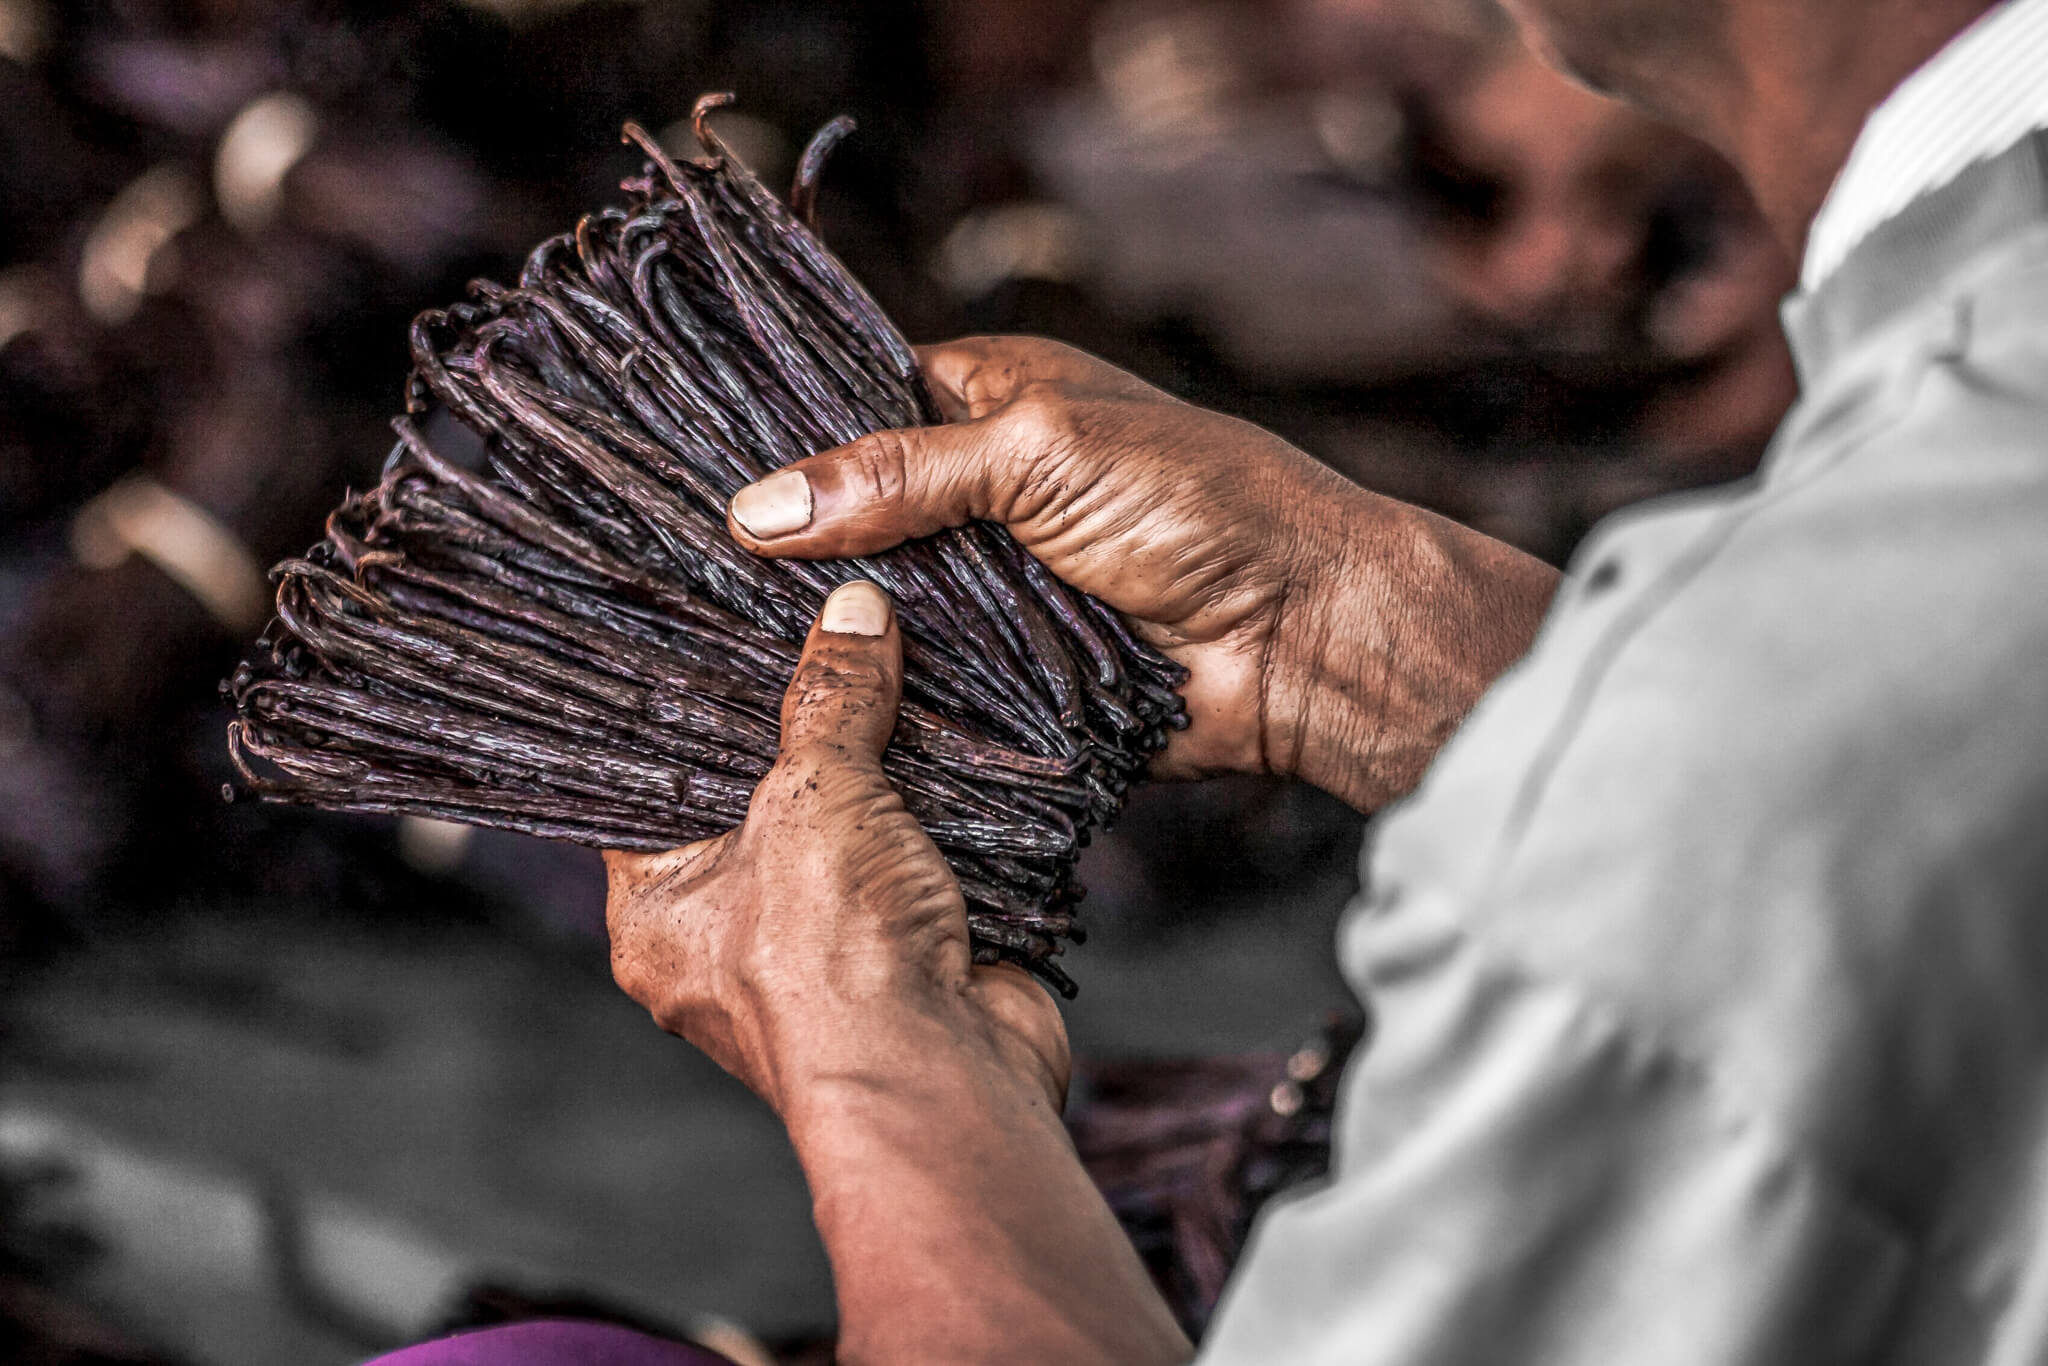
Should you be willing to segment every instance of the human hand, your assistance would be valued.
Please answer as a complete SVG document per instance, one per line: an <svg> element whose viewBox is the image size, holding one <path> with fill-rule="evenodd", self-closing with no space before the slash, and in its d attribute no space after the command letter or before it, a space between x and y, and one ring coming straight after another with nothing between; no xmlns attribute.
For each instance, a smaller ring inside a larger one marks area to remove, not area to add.
<svg viewBox="0 0 2048 1366"><path fill-rule="evenodd" d="M971 964L964 901L949 867L888 782L878 762L894 726L901 685L901 637L889 600L871 584L854 581L833 592L811 631L782 708L781 757L756 789L744 824L722 836L655 856L608 852L608 917L614 978L661 1026L698 1046L793 1122L795 1110L837 1086L886 1088L921 1071L927 1050L943 1049L1003 1077L1028 1081L1057 1115L1068 1080L1068 1045L1060 1016L1049 995L1020 968Z"/></svg>
<svg viewBox="0 0 2048 1366"><path fill-rule="evenodd" d="M834 1270L842 1362L1039 1360L1084 1363L1179 1363L1191 1352L1133 1249L1079 1163L1059 1117L1070 1067L1064 1028L1052 998L1019 968L971 964L963 898L947 865L889 785L878 762L894 724L901 683L901 635L886 596L861 581L835 590L810 633L782 710L781 757L756 790L745 822L724 836L661 855L607 854L613 975L667 1029L692 1041L768 1101L784 1119L811 1191L814 1216Z"/></svg>
<svg viewBox="0 0 2048 1366"><path fill-rule="evenodd" d="M1043 339L989 337L922 348L919 354L947 425L879 433L796 463L739 492L728 521L735 538L755 553L813 558L860 555L976 518L1000 522L1059 577L1124 613L1137 633L1189 668L1187 729L1174 735L1153 770L1170 778L1249 770L1301 776L1367 809L1407 790L1482 688L1523 649L1555 581L1549 568L1497 542L1353 485L1277 437L1245 422L1186 404L1087 354Z"/></svg>

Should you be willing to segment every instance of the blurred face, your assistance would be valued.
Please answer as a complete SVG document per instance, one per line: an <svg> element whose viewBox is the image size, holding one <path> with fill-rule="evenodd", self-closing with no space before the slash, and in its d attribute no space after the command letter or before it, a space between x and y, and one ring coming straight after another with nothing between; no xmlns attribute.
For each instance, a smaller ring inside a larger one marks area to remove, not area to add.
<svg viewBox="0 0 2048 1366"><path fill-rule="evenodd" d="M1646 282L1638 278L1646 228L1668 166L1688 156L1674 138L1630 110L1566 83L1510 43L1498 63L1435 104L1428 170L1438 177L1442 212L1434 238L1446 284L1475 317L1509 329L1544 350L1599 352L1617 344Z"/></svg>
<svg viewBox="0 0 2048 1366"><path fill-rule="evenodd" d="M1429 243L1438 279L1474 323L1506 333L1555 374L1614 384L1616 375L1661 374L1659 399L1641 411L1635 435L1670 460L1693 463L1751 458L1790 401L1792 382L1775 306L1791 282L1790 267L1733 175L1706 147L1624 105L1591 94L1562 78L1511 42L1493 60L1432 98L1412 171L1436 213Z"/></svg>

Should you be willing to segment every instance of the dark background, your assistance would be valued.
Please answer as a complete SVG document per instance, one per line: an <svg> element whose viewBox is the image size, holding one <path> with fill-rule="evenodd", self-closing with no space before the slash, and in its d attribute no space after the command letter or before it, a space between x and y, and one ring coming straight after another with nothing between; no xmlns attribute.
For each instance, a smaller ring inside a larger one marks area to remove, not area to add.
<svg viewBox="0 0 2048 1366"><path fill-rule="evenodd" d="M637 164L616 133L632 117L677 143L696 94L737 90L720 130L774 184L813 128L842 111L861 121L826 180L823 231L914 340L978 331L1036 331L1096 350L1182 396L1269 424L1355 479L1445 511L1561 563L1595 519L1641 497L1746 474L1792 391L1774 308L1790 270L1712 154L1542 72L1484 6L1451 0L935 0L857 5L786 0L484 0L412 5L268 0L0 0L0 1292L0 1354L27 1361L345 1362L426 1331L491 1295L579 1295L681 1330L721 1315L770 1340L827 1328L830 1294L799 1179L772 1117L691 1050L661 1035L607 982L596 856L501 835L220 803L226 712L213 691L254 628L177 580L158 556L108 538L107 490L138 474L197 509L259 565L304 547L345 488L372 480L401 400L407 322L610 197ZM1253 780L1141 792L1123 826L1089 853L1091 943L1068 960L1084 991L1069 1015L1078 1049L1095 1057L1289 1049L1346 998L1328 949L1364 820L1317 792Z"/></svg>

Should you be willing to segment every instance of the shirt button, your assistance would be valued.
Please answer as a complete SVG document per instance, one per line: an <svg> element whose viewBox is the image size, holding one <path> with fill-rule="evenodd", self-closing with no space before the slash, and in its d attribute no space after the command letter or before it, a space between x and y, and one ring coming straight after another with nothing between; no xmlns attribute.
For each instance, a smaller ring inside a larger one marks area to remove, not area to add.
<svg viewBox="0 0 2048 1366"><path fill-rule="evenodd" d="M1618 584L1621 576L1621 565L1617 559L1610 558L1603 560L1590 571L1584 583L1584 592L1589 595L1606 592Z"/></svg>

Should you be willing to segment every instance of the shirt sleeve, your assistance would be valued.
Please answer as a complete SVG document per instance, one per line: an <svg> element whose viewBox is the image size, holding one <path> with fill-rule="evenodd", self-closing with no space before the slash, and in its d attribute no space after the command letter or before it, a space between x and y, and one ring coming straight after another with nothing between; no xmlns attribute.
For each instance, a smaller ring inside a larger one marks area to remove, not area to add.
<svg viewBox="0 0 2048 1366"><path fill-rule="evenodd" d="M1701 1061L1680 1056L1581 987L1539 979L1474 942L1460 926L1395 906L1353 916L1346 955L1366 966L1382 1028L1344 1082L1338 1167L1323 1187L1274 1204L1262 1218L1198 1359L1207 1365L1386 1366L1604 1366L1630 1361L1672 1366L1869 1361L1910 1260L1905 1239L1758 1116L1746 1113Z"/></svg>

